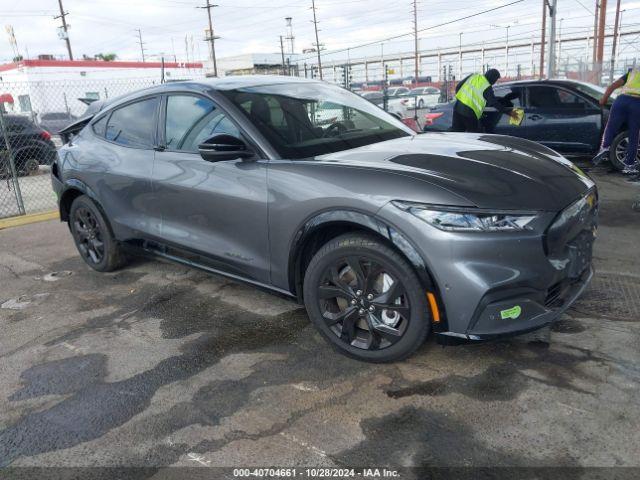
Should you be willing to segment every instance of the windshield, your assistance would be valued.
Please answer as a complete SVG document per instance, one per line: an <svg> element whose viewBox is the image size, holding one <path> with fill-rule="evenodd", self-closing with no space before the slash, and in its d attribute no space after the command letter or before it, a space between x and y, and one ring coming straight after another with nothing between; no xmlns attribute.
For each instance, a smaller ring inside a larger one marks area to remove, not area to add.
<svg viewBox="0 0 640 480"><path fill-rule="evenodd" d="M606 89L597 85L593 84L585 83L579 83L577 82L573 84L575 89L593 98L599 102L604 95ZM607 103L609 105L611 105L616 96L615 94L612 94Z"/></svg>
<svg viewBox="0 0 640 480"><path fill-rule="evenodd" d="M245 88L220 92L232 101L256 128L265 136L281 157L293 159L306 158L358 147L414 134L414 132L398 120L366 100L344 89L335 86L319 83L289 83Z"/></svg>

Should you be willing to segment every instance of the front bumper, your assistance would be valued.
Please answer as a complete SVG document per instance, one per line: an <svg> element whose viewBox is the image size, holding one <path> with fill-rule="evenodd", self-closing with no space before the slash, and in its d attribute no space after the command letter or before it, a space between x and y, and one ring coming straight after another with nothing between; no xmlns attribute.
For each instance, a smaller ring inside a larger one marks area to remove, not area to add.
<svg viewBox="0 0 640 480"><path fill-rule="evenodd" d="M485 233L478 232L464 233L441 231L421 220L394 207L385 207L379 212L397 225L402 225L403 233L413 241L433 280L443 320L433 325L433 330L440 341L446 343L485 340L516 335L541 328L552 323L580 296L593 276L591 261L597 221L597 193L593 190L561 212L541 212L531 230L519 232Z"/></svg>
<svg viewBox="0 0 640 480"><path fill-rule="evenodd" d="M477 329L464 334L448 331L436 332L436 340L439 344L448 345L494 340L511 337L531 332L550 325L554 322L581 296L592 280L594 273L593 267L589 267L578 279L565 281L565 285L556 288L562 289L545 305L541 304L528 297L518 297L489 304L484 310ZM517 322L522 315L523 321ZM517 318L512 318L517 314Z"/></svg>

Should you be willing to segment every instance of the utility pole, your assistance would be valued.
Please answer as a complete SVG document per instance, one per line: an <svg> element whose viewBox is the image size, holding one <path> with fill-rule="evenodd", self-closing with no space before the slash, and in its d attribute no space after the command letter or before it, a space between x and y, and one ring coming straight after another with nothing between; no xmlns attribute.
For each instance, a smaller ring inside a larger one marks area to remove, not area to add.
<svg viewBox="0 0 640 480"><path fill-rule="evenodd" d="M596 71L597 73L597 83L599 86L602 82L603 63L604 51L605 36L606 16L607 0L601 0L599 19L597 58L596 57L597 65Z"/></svg>
<svg viewBox="0 0 640 480"><path fill-rule="evenodd" d="M55 16L54 19L60 18L62 22L62 29L68 52L69 60L73 60L73 56L69 37L68 32L68 26L66 22L66 17L68 14L68 12L65 12L63 7L62 0L58 0L60 12L60 16Z"/></svg>
<svg viewBox="0 0 640 480"><path fill-rule="evenodd" d="M214 35L213 24L212 22L211 9L218 6L210 3L210 0L206 0L206 5L198 8L205 9L207 10L209 28L208 30L208 34L204 41L210 41L210 50L211 58L213 66L213 73L214 77L218 77L215 49L215 39L219 38Z"/></svg>
<svg viewBox="0 0 640 480"><path fill-rule="evenodd" d="M414 68L415 74L414 81L417 86L419 75L419 44L418 33L417 10L417 0L413 0L413 13L414 35L414 48L415 64Z"/></svg>
<svg viewBox="0 0 640 480"><path fill-rule="evenodd" d="M505 57L505 74L504 72L505 77L508 77L509 73L509 33L510 25L506 25L506 36Z"/></svg>
<svg viewBox="0 0 640 480"><path fill-rule="evenodd" d="M318 64L318 68L320 80L323 80L322 66L321 61L321 52L320 54L321 46L319 40L318 33L318 29L317 25L318 23L317 19L316 14L315 0L312 0L313 21L314 25L316 42L315 44L317 53Z"/></svg>
<svg viewBox="0 0 640 480"><path fill-rule="evenodd" d="M551 22L549 45L549 54L548 67L547 78L551 79L555 76L556 62L556 29L557 7L557 0L552 0L551 4L549 7L549 14Z"/></svg>
<svg viewBox="0 0 640 480"><path fill-rule="evenodd" d="M560 62L561 64L562 52L562 25L564 18L560 18L559 20L558 39L557 56L556 64L557 66ZM556 74L558 69L556 65Z"/></svg>
<svg viewBox="0 0 640 480"><path fill-rule="evenodd" d="M283 36L281 35L279 36L280 42L280 47L282 63L282 70L284 76L286 71L286 66L284 52Z"/></svg>
<svg viewBox="0 0 640 480"><path fill-rule="evenodd" d="M459 74L458 80L462 79L462 74L463 70L462 65L462 38L463 32L459 32L459 41L458 62L458 76Z"/></svg>
<svg viewBox="0 0 640 480"><path fill-rule="evenodd" d="M610 65L610 83L612 83L614 78L615 71L618 41L620 23L621 7L621 0L617 0L615 20L614 25L613 40L611 56Z"/></svg>
<svg viewBox="0 0 640 480"><path fill-rule="evenodd" d="M600 8L600 4L599 0L596 0L595 4L594 19L593 35L592 58L592 70L596 70L596 64L598 36L598 25Z"/></svg>
<svg viewBox="0 0 640 480"><path fill-rule="evenodd" d="M138 33L138 40L139 38L138 44L139 42L141 52L142 60L143 64L146 60L145 59L145 54L144 43L142 40L141 29L136 29L136 30Z"/></svg>
<svg viewBox="0 0 640 480"><path fill-rule="evenodd" d="M547 4L547 0L543 0L542 5L543 10L542 13L542 29L540 47L540 62L539 77L541 80L544 76L545 51L546 35L546 26Z"/></svg>

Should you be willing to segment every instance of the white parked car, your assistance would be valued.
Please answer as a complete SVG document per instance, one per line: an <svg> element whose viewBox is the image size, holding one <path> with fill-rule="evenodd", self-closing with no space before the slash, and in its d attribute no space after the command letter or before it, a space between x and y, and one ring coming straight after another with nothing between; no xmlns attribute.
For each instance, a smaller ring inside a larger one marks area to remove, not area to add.
<svg viewBox="0 0 640 480"><path fill-rule="evenodd" d="M406 97L410 99L408 106L411 108L416 108L420 109L434 106L439 103L440 95L440 89L433 87L416 87L406 94Z"/></svg>

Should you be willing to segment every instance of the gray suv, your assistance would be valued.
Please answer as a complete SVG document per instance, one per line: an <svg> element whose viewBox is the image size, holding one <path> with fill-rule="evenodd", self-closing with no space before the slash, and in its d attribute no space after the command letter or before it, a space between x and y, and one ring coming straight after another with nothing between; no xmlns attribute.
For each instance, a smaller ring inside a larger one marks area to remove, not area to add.
<svg viewBox="0 0 640 480"><path fill-rule="evenodd" d="M596 186L586 175L557 153L534 142L506 136L446 133L418 134L361 97L335 86L297 78L268 76L231 78L166 84L113 100L66 130L75 135L61 150L52 170L53 186L58 195L61 219L67 222L83 260L97 271L110 271L122 266L129 251L143 251L284 294L302 301L319 332L338 350L357 359L377 362L399 360L415 351L432 331L444 343L479 341L530 331L552 323L580 294L592 277L591 257L598 207Z"/></svg>

